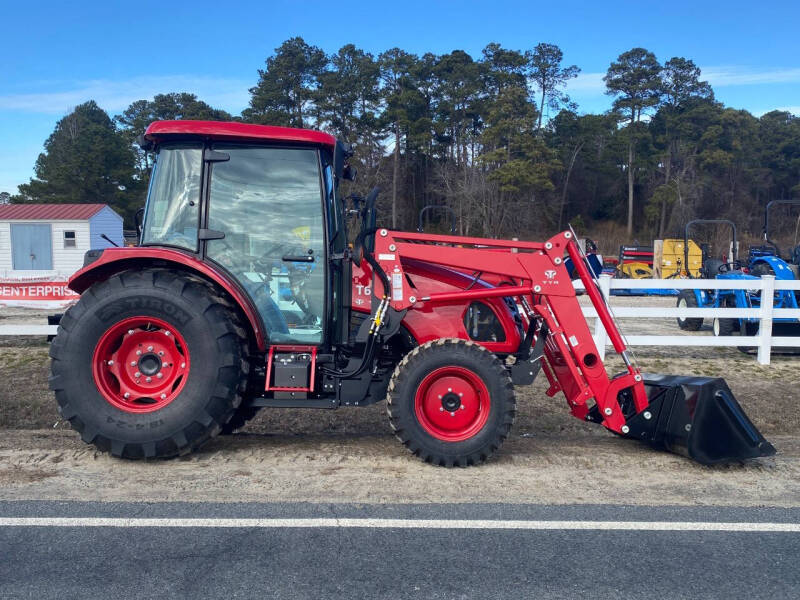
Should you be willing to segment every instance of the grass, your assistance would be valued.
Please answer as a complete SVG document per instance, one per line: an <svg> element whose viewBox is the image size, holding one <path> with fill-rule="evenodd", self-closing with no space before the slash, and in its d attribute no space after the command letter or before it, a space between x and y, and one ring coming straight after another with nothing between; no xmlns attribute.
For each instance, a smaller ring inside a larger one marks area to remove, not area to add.
<svg viewBox="0 0 800 600"><path fill-rule="evenodd" d="M52 394L48 388L48 376L49 366L48 345L44 339L28 338L0 338L0 428L34 429L49 428L62 425Z"/></svg>

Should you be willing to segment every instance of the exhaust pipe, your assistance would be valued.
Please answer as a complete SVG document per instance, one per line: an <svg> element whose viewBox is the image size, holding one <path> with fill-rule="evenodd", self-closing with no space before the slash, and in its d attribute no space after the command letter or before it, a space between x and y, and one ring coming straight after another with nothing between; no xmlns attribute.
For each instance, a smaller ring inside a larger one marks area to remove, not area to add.
<svg viewBox="0 0 800 600"><path fill-rule="evenodd" d="M655 448L683 455L705 465L709 465L774 455L777 451L763 436L748 418L722 378L649 374L643 374L643 380L649 401L648 408L628 419L629 432L625 436L643 441Z"/></svg>

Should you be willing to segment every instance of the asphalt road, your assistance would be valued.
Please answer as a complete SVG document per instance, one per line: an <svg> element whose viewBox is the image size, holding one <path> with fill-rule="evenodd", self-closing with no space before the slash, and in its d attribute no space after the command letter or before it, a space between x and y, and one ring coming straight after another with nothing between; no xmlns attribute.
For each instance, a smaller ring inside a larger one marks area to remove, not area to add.
<svg viewBox="0 0 800 600"><path fill-rule="evenodd" d="M800 509L763 509L509 505L179 504L51 502L0 502L0 598L553 598L800 598L800 575L796 566L800 551ZM722 531L714 529L772 527L789 531ZM201 528L186 519L203 519Z"/></svg>

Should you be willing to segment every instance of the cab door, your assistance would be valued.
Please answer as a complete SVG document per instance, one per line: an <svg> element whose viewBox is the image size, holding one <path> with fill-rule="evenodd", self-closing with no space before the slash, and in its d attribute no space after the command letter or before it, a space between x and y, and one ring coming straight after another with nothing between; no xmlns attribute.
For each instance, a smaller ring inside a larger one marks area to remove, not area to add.
<svg viewBox="0 0 800 600"><path fill-rule="evenodd" d="M319 154L315 148L288 148L216 144L213 148L213 160L210 164L208 207L205 233L205 256L225 268L249 293L261 316L271 344L321 344L325 338L326 292L326 253L322 181Z"/></svg>

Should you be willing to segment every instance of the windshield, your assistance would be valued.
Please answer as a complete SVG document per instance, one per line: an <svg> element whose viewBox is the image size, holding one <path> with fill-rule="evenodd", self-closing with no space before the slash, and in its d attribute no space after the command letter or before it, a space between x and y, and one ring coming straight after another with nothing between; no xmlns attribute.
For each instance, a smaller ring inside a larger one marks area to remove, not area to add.
<svg viewBox="0 0 800 600"><path fill-rule="evenodd" d="M198 144L183 144L162 147L158 154L152 175L145 214L142 238L142 244L154 244L176 246L197 252L202 162L202 146Z"/></svg>

